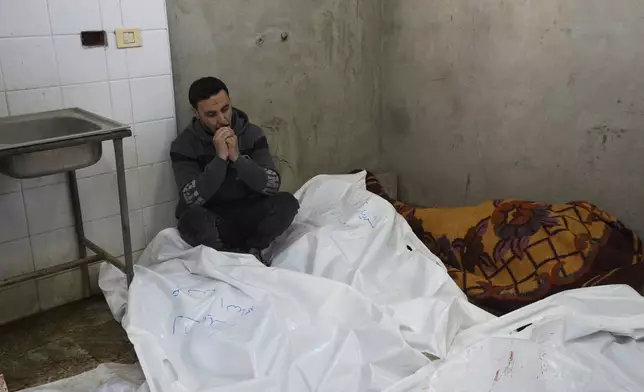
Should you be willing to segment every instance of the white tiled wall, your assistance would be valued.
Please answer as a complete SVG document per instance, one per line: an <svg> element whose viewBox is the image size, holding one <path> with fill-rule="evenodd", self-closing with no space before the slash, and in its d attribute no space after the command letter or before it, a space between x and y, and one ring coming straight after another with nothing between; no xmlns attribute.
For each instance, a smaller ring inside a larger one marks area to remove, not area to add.
<svg viewBox="0 0 644 392"><path fill-rule="evenodd" d="M177 196L169 160L169 145L176 135L176 128L167 21L164 0L0 0L0 116L17 115L77 106L133 126L133 137L124 140L124 149L133 250L136 256L161 229L175 224L174 211ZM0 175L0 279L70 261L78 256L65 174L60 174L37 179L17 180ZM102 158L96 165L77 171L86 236L116 256L123 255L113 142L104 142ZM80 274L77 270L52 277L26 283L0 291L0 323L81 298ZM118 27L142 28L141 48L116 49L114 30ZM108 48L82 48L80 41L81 30L105 30L108 34Z"/></svg>

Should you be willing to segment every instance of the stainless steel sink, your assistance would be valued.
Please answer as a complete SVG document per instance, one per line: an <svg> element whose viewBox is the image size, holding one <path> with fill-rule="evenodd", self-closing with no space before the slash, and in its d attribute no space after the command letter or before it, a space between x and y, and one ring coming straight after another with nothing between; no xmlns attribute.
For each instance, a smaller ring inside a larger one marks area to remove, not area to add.
<svg viewBox="0 0 644 392"><path fill-rule="evenodd" d="M119 134L123 137L124 130L128 136L132 134L127 126L78 108L0 118L0 172L15 178L30 178L75 170L95 164L101 157L103 140L113 139Z"/></svg>
<svg viewBox="0 0 644 392"><path fill-rule="evenodd" d="M108 261L126 273L128 285L133 280L133 265L123 146L123 139L132 136L130 127L83 110L75 108L12 117L0 118L0 172L16 178L32 178L66 171L78 247L79 259L50 267L7 278L0 278L0 289L9 286L74 269L80 268L83 279L83 295L89 295L90 280L88 266L99 261ZM85 237L76 170L93 164L100 159L102 152L102 141L112 140L114 149L114 157L123 241L124 263ZM88 251L92 251L94 255L88 257Z"/></svg>

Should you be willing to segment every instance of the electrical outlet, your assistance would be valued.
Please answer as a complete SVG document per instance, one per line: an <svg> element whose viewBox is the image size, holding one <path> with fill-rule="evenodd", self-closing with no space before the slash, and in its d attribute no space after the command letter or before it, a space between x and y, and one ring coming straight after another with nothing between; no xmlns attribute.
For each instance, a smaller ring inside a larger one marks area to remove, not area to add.
<svg viewBox="0 0 644 392"><path fill-rule="evenodd" d="M115 30L116 38L116 44L117 48L127 48L138 47L142 46L141 37L141 30L138 28L119 28Z"/></svg>

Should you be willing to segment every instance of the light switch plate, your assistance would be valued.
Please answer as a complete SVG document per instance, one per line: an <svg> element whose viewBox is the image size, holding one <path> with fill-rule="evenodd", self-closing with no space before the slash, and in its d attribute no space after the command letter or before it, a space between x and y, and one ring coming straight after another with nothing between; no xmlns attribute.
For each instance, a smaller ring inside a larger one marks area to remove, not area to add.
<svg viewBox="0 0 644 392"><path fill-rule="evenodd" d="M142 46L141 37L141 30L138 28L117 28L115 32L116 36L116 44L117 48L127 48L138 47Z"/></svg>

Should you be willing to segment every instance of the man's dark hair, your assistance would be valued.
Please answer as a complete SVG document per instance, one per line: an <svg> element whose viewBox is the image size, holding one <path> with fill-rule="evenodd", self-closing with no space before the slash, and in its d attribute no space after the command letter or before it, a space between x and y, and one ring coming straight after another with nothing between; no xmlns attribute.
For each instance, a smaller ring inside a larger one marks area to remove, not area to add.
<svg viewBox="0 0 644 392"><path fill-rule="evenodd" d="M199 102L217 94L223 90L229 95L229 91L225 83L219 79L214 77L202 77L191 84L189 91L189 101L192 107L196 109Z"/></svg>

